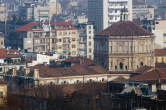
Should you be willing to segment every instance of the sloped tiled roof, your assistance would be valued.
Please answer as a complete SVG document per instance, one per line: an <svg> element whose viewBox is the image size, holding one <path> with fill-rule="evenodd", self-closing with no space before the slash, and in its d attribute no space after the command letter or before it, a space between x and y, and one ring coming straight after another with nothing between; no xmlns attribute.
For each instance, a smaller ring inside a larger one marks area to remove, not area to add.
<svg viewBox="0 0 166 110"><path fill-rule="evenodd" d="M76 65L69 67L53 67L42 65L38 65L31 67L30 66L31 70L38 69L39 69L40 77L53 77L72 76L87 75L105 74L108 72L104 69L105 68L101 69L103 67L99 66L88 66L76 64ZM100 70L99 72L98 69L100 69Z"/></svg>
<svg viewBox="0 0 166 110"><path fill-rule="evenodd" d="M43 29L42 28L36 29L38 28L34 28L34 26L38 26L41 24L38 22L31 22L25 25L15 29L13 32L21 32L36 31L42 31ZM67 26L71 25L71 27L67 27L57 28L57 30L68 30L66 29L71 30L76 29L72 24L72 22L51 22L51 26L55 26L53 25L60 26ZM48 22L47 22L43 24L48 24Z"/></svg>
<svg viewBox="0 0 166 110"><path fill-rule="evenodd" d="M155 56L166 56L166 49L155 49Z"/></svg>
<svg viewBox="0 0 166 110"><path fill-rule="evenodd" d="M82 64L91 65L95 64L94 63L92 60L85 57L70 57L72 58L68 58L64 61L68 62Z"/></svg>
<svg viewBox="0 0 166 110"><path fill-rule="evenodd" d="M130 21L120 21L118 22L113 24L109 27L102 31L103 32L98 33L98 35L102 35L113 36L144 36L153 35L152 33L146 30L140 26Z"/></svg>
<svg viewBox="0 0 166 110"><path fill-rule="evenodd" d="M21 57L21 55L18 50L14 49L10 49L8 50L4 49L0 49L0 58L14 58Z"/></svg>
<svg viewBox="0 0 166 110"><path fill-rule="evenodd" d="M133 77L129 79L132 81L162 81L166 80L166 68L154 68L141 74Z"/></svg>

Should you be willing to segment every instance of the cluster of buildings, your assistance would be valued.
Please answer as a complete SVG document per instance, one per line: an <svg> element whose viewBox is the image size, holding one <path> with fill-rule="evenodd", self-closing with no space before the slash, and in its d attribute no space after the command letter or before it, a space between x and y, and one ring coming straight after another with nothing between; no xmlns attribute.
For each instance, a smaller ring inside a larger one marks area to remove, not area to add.
<svg viewBox="0 0 166 110"><path fill-rule="evenodd" d="M65 7L72 10L63 10L62 1L50 0L26 1L22 2L19 0L15 0L15 5L13 6L2 1L0 1L0 13L5 13L4 17L0 16L0 21L6 21L7 12L18 12L13 20L19 18L19 20L23 20L23 23L18 25L6 27L5 24L5 32L0 32L0 78L17 86L14 89L21 87L24 85L28 85L28 87L53 84L59 85L84 83L91 82L98 82L103 83L107 82L121 84L125 85L122 93L124 93L139 90L138 95L147 96L151 98L156 98L154 94L159 90L166 90L165 82L166 78L166 48L166 38L166 31L165 33L166 21L158 13L156 16L156 10L155 6L159 6L164 3L162 1L158 2L154 5L150 5L151 1L154 4L154 0L141 2L132 0L88 0L88 14L83 13L77 16L76 12L72 11L77 9L79 5L76 1L72 1L69 3L72 7ZM142 88L148 90L148 93L144 94ZM6 11L7 7L12 7L7 10ZM7 91L5 87L3 91ZM1 87L0 89L0 96L1 94Z"/></svg>

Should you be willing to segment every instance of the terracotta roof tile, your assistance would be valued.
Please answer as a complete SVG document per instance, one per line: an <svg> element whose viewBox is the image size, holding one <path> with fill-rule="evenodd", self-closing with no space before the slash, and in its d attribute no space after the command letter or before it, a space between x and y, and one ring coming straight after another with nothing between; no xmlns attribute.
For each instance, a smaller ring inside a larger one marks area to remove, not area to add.
<svg viewBox="0 0 166 110"><path fill-rule="evenodd" d="M98 33L98 35L102 35L115 36L144 36L153 35L152 33L147 31L147 30L144 29L140 26L130 21L120 21L118 22L113 24L109 27L102 31L103 32Z"/></svg>
<svg viewBox="0 0 166 110"><path fill-rule="evenodd" d="M107 71L104 68L100 66L90 66L80 65L76 65L69 67L52 67L41 65L37 65L29 68L31 68L31 70L38 69L39 69L40 76L43 77L58 77L65 76L63 77L68 76L72 76L87 75L103 74L106 74ZM99 72L98 69L101 69Z"/></svg>
<svg viewBox="0 0 166 110"><path fill-rule="evenodd" d="M21 55L18 50L14 49L10 49L8 50L4 49L0 49L0 58L14 58L21 57Z"/></svg>
<svg viewBox="0 0 166 110"><path fill-rule="evenodd" d="M35 31L42 31L42 29L36 29L32 28L35 26L39 26L40 23L38 22L31 22L25 25L15 29L14 32L22 32ZM77 28L73 26L72 23L73 22L51 22L52 27L53 25L60 26L70 26L71 24L71 27L59 28L56 29L59 30L72 30ZM48 22L44 23L47 24L48 24Z"/></svg>
<svg viewBox="0 0 166 110"><path fill-rule="evenodd" d="M68 62L82 64L89 65L93 65L94 64L93 60L89 59L85 57L70 57L72 58L68 58L64 61Z"/></svg>
<svg viewBox="0 0 166 110"><path fill-rule="evenodd" d="M155 56L166 56L166 49L155 49Z"/></svg>
<svg viewBox="0 0 166 110"><path fill-rule="evenodd" d="M133 77L129 80L136 81L161 81L166 80L166 68L152 68L152 69L141 74Z"/></svg>

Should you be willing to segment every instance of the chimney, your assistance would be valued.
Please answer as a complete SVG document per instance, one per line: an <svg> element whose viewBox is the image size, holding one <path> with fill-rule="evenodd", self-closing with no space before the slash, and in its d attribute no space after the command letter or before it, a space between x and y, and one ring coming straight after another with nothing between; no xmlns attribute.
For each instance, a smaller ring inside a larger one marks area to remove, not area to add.
<svg viewBox="0 0 166 110"><path fill-rule="evenodd" d="M34 69L34 78L37 78L35 79L39 78L39 69Z"/></svg>
<svg viewBox="0 0 166 110"><path fill-rule="evenodd" d="M10 70L9 69L8 67L4 67L4 73L6 73Z"/></svg>
<svg viewBox="0 0 166 110"><path fill-rule="evenodd" d="M13 68L12 71L12 75L14 76L18 75L15 73L17 73L16 68Z"/></svg>
<svg viewBox="0 0 166 110"><path fill-rule="evenodd" d="M28 76L30 72L30 68L26 68L25 71L25 75Z"/></svg>

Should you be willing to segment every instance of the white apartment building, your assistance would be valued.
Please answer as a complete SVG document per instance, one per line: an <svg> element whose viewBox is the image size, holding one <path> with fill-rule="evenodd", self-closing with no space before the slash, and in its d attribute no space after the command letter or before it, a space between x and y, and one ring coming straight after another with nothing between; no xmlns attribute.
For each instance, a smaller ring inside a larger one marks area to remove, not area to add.
<svg viewBox="0 0 166 110"><path fill-rule="evenodd" d="M80 24L78 25L79 33L79 56L84 56L92 60L93 60L94 56L94 26L92 24L88 23L84 24Z"/></svg>
<svg viewBox="0 0 166 110"><path fill-rule="evenodd" d="M96 31L97 32L99 32L103 30L104 29L105 29L112 24L116 22L120 21L121 17L122 11L123 10L125 9L128 13L128 18L125 19L132 21L132 0L88 0L88 16L89 22L90 22L94 23Z"/></svg>
<svg viewBox="0 0 166 110"><path fill-rule="evenodd" d="M156 37L155 38L155 49L166 48L166 20L156 20L155 25L154 31L153 29L152 32Z"/></svg>

